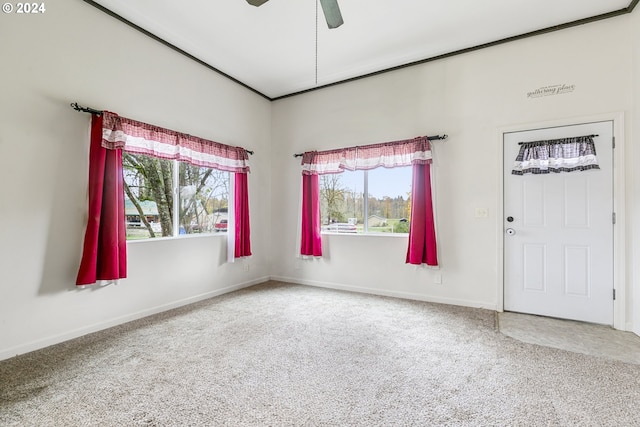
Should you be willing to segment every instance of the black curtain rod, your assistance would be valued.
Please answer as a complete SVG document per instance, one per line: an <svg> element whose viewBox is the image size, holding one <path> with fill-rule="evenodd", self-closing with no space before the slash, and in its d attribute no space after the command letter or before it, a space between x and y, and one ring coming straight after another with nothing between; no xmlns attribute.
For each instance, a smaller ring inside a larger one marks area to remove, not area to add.
<svg viewBox="0 0 640 427"><path fill-rule="evenodd" d="M444 140L448 138L448 135L445 134L443 135L428 136L427 138L429 141L438 140ZM303 156L303 153L298 153L293 155L294 158L301 157Z"/></svg>
<svg viewBox="0 0 640 427"><path fill-rule="evenodd" d="M531 141L519 142L518 145L528 144L537 143L545 143L551 141L558 141L566 139L581 138L594 138L600 136L597 134L593 134L589 135L575 137L557 138L547 140Z"/></svg>
<svg viewBox="0 0 640 427"><path fill-rule="evenodd" d="M87 107L83 107L79 105L77 104L79 103L71 103L70 106L75 110L80 112L84 112L93 114L102 115L103 111Z"/></svg>
<svg viewBox="0 0 640 427"><path fill-rule="evenodd" d="M79 103L71 103L70 106L75 110L80 112L84 112L93 114L102 115L104 111L94 109L89 107L83 107L79 105L77 104ZM249 150L245 150L248 154L253 155L254 151Z"/></svg>

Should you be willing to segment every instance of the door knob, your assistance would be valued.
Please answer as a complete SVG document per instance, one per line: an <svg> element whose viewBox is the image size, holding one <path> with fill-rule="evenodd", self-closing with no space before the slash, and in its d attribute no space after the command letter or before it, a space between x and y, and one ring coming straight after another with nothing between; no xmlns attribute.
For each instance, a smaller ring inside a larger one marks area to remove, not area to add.
<svg viewBox="0 0 640 427"><path fill-rule="evenodd" d="M515 230L511 228L507 228L506 230L506 234L510 236L512 236L516 234Z"/></svg>
<svg viewBox="0 0 640 427"><path fill-rule="evenodd" d="M511 216L508 216L507 219L508 222L513 222L514 220L515 219Z"/></svg>

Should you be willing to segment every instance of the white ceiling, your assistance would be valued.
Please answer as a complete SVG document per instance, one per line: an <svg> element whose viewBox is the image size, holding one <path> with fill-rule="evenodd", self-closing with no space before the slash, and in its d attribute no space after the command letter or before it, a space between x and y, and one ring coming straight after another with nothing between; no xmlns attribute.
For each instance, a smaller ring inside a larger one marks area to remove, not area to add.
<svg viewBox="0 0 640 427"><path fill-rule="evenodd" d="M340 28L328 30L322 11L318 8L317 55L317 83L316 78L316 0L271 0L259 7L250 6L245 0L93 0L104 7L270 98L275 98L382 70L578 20L621 10L636 4L631 0L338 0L344 21Z"/></svg>

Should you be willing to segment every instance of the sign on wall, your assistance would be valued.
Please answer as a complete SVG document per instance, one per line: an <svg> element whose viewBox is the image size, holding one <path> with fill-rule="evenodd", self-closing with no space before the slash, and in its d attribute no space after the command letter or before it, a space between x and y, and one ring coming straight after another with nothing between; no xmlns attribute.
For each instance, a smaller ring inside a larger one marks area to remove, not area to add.
<svg viewBox="0 0 640 427"><path fill-rule="evenodd" d="M541 87L527 93L527 98L536 98L548 96L552 96L564 94L573 92L575 89L575 85L559 84L561 85L552 85Z"/></svg>

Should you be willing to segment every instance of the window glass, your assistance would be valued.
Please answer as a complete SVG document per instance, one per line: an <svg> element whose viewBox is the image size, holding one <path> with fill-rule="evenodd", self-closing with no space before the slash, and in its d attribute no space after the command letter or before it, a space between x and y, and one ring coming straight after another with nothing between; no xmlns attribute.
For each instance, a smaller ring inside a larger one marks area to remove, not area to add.
<svg viewBox="0 0 640 427"><path fill-rule="evenodd" d="M347 171L340 174L319 175L322 230L328 232L351 233L408 233L409 229L411 183L412 179L412 168L410 166L395 168L379 168L367 171ZM365 187L368 195L365 203Z"/></svg>
<svg viewBox="0 0 640 427"><path fill-rule="evenodd" d="M409 233L409 220L412 177L412 167L408 167L389 168L378 168L367 171L368 179L368 232L397 233Z"/></svg>
<svg viewBox="0 0 640 427"><path fill-rule="evenodd" d="M364 207L364 175L363 171L347 171L339 174L327 174L319 176L320 194L320 203L322 230L332 232L345 232L354 233L363 231Z"/></svg>
<svg viewBox="0 0 640 427"><path fill-rule="evenodd" d="M179 229L179 234L187 234L221 232L227 232L228 214L229 173L208 168L195 166L185 163L179 163L180 224Z"/></svg>
<svg viewBox="0 0 640 427"><path fill-rule="evenodd" d="M136 155L128 153L123 153L123 165L125 196L125 207L127 240L146 239L156 237L173 236L173 161L165 160L143 155Z"/></svg>
<svg viewBox="0 0 640 427"><path fill-rule="evenodd" d="M164 160L149 156L123 153L123 169L124 177L126 228L127 240L134 240L173 236L177 233L182 234L209 233L227 230L228 211L229 173L168 160ZM174 224L174 213L177 209L179 219ZM174 195L178 195L178 199L174 201Z"/></svg>

